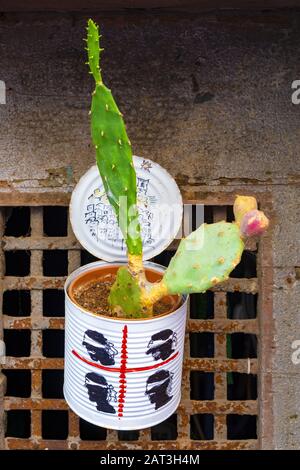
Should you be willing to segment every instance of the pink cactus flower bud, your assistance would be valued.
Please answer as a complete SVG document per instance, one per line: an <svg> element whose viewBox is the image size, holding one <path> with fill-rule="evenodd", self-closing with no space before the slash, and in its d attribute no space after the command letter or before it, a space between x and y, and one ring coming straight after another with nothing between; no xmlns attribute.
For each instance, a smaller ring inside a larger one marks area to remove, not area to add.
<svg viewBox="0 0 300 470"><path fill-rule="evenodd" d="M243 237L248 237L261 235L268 227L269 225L269 220L262 211L256 210L252 210L247 212L242 219L240 226L240 229Z"/></svg>

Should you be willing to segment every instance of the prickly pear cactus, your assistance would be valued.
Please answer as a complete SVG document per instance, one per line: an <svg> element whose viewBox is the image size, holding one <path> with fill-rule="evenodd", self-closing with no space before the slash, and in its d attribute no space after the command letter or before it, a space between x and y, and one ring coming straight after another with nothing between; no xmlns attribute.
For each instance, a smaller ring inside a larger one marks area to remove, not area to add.
<svg viewBox="0 0 300 470"><path fill-rule="evenodd" d="M186 238L182 240L176 254L172 259L164 275L163 280L169 293L185 294L199 292L203 292L217 284L227 279L230 273L240 261L244 247L244 243L241 237L239 228L237 224L223 222L212 224L203 224L195 231Z"/></svg>
<svg viewBox="0 0 300 470"><path fill-rule="evenodd" d="M183 294L203 292L228 278L230 273L240 261L244 246L244 239L249 236L261 234L267 229L269 222L265 215L257 209L257 203L255 197L237 196L234 206L235 223L220 222L208 225L204 224L180 243L178 250L160 282L152 284L146 280L142 259L142 244L137 206L136 174L133 164L131 146L122 116L109 89L103 83L99 64L100 58L99 35L98 26L89 19L87 41L88 63L96 85L93 93L91 109L91 133L96 152L97 163L108 199L114 209L128 249L128 266L118 269L117 278L110 292L109 301L112 310L120 316L139 318L151 315L153 304L166 294Z"/></svg>
<svg viewBox="0 0 300 470"><path fill-rule="evenodd" d="M99 33L98 26L90 19L88 23L87 47L90 72L93 76L96 84L92 97L91 112L91 129L92 139L96 152L96 160L108 199L114 209L118 219L119 225L127 245L129 254L141 256L142 252L142 244L137 206L136 174L133 165L131 145L127 135L122 115L117 106L111 92L103 83L99 63L101 49L99 45Z"/></svg>
<svg viewBox="0 0 300 470"><path fill-rule="evenodd" d="M122 316L137 318L144 316L142 315L141 294L141 290L139 286L138 281L133 277L125 266L120 268L117 273L117 277L115 282L111 289L108 301L112 309L118 316Z"/></svg>

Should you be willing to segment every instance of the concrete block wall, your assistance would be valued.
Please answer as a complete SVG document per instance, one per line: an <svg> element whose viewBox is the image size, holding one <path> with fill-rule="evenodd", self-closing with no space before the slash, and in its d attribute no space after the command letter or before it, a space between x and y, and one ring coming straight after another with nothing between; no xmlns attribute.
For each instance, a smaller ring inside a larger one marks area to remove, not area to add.
<svg viewBox="0 0 300 470"><path fill-rule="evenodd" d="M195 188L200 192L227 193L241 187L248 191L268 192L273 202L273 313L275 324L275 348L270 352L273 387L272 401L274 426L271 446L278 449L299 448L300 430L300 367L291 362L291 342L300 338L300 317L298 309L300 297L299 270L300 263L299 230L300 163L299 152L300 105L293 105L291 83L300 78L299 60L300 12L294 11L189 13L133 12L127 13L92 13L93 18L101 24L103 37L103 74L106 82L111 87L124 114L135 153L158 162L172 174L183 189ZM88 111L92 84L85 65L84 42L86 14L76 13L5 13L0 16L0 79L5 81L7 89L7 105L0 105L0 193L25 192L71 191L78 179L94 161L94 153L90 143Z"/></svg>

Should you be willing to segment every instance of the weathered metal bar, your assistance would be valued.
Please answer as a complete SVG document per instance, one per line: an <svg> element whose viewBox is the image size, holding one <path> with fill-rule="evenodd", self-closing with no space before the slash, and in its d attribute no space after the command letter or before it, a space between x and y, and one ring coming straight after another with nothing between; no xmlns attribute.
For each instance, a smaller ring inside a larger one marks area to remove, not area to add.
<svg viewBox="0 0 300 470"><path fill-rule="evenodd" d="M239 320L223 319L219 319L217 318L213 320L197 320L199 319L188 320L187 325L187 330L189 331L221 333L231 333L240 332L254 334L258 334L258 321L255 319Z"/></svg>
<svg viewBox="0 0 300 470"><path fill-rule="evenodd" d="M45 206L68 206L70 201L71 193L69 192L61 192L53 190L51 191L43 190L39 191L35 190L29 190L27 191L9 188L9 191L0 191L0 205L9 207L26 206L40 207Z"/></svg>
<svg viewBox="0 0 300 470"><path fill-rule="evenodd" d="M214 318L216 319L223 320L227 318L227 300L225 292L214 292ZM215 400L221 400L227 397L227 373L221 372L217 372L214 374L215 396ZM227 347L226 349L227 338L225 332L219 332L214 335L215 358L227 358ZM219 440L226 439L227 427L225 414L221 415L215 416L214 423L214 438L219 441ZM227 219L227 207L225 206L214 207L213 212L213 220L215 223Z"/></svg>
<svg viewBox="0 0 300 470"><path fill-rule="evenodd" d="M33 330L56 329L63 329L65 320L60 317L42 317L35 319L30 318L32 317L12 317L7 315L3 315L3 322L4 328L9 329L29 329Z"/></svg>
<svg viewBox="0 0 300 470"><path fill-rule="evenodd" d="M7 357L5 367L7 369L33 369L31 370L40 369L63 369L64 362L62 358L30 358L32 357L27 358Z"/></svg>
<svg viewBox="0 0 300 470"><path fill-rule="evenodd" d="M236 372L256 374L258 369L258 363L257 359L234 359L196 358L186 358L184 362L184 366L193 370L212 372L218 371L223 372ZM26 369L58 369L63 368L63 359L59 358L29 358L7 357L5 368L10 369L15 368Z"/></svg>
<svg viewBox="0 0 300 470"><path fill-rule="evenodd" d="M201 333L205 332L218 333L240 333L259 334L258 327L258 323L256 319L246 320L188 320L187 325L187 332L197 332ZM13 329L37 330L54 329L63 329L65 322L64 318L58 317L42 317L38 320L34 320L29 317L14 317L7 315L3 315L3 322L4 328Z"/></svg>
<svg viewBox="0 0 300 470"><path fill-rule="evenodd" d="M3 279L3 285L4 289L8 290L17 289L36 289L40 290L45 289L62 289L65 282L66 276L61 277L55 276L56 277L36 276L16 277L12 276L8 276Z"/></svg>
<svg viewBox="0 0 300 470"><path fill-rule="evenodd" d="M211 358L191 359L187 358L184 362L185 366L190 368L190 370L195 370L211 372L235 372L256 374L258 369L258 363L257 359L239 359Z"/></svg>
<svg viewBox="0 0 300 470"><path fill-rule="evenodd" d="M31 399L33 400L42 399L42 370L37 369L31 371Z"/></svg>
<svg viewBox="0 0 300 470"><path fill-rule="evenodd" d="M147 429L140 430L139 433L139 440L140 442L151 441L151 428L145 428Z"/></svg>
<svg viewBox="0 0 300 470"><path fill-rule="evenodd" d="M63 288L66 276L56 277L29 276L21 277L8 276L4 278L3 283L5 289L36 289ZM257 293L258 287L258 283L256 278L251 278L247 279L243 278L231 278L210 290L214 292L243 292L253 294Z"/></svg>
<svg viewBox="0 0 300 470"><path fill-rule="evenodd" d="M79 426L79 418L73 411L69 410L68 419L69 417L69 436L74 438L77 440L79 440L79 433L80 435Z"/></svg>
<svg viewBox="0 0 300 470"><path fill-rule="evenodd" d="M108 429L107 432L107 440L108 446L110 442L114 443L118 442L118 433L117 431L112 429Z"/></svg>
<svg viewBox="0 0 300 470"><path fill-rule="evenodd" d="M185 401L183 400L179 408L183 410L183 411L187 409L191 410L191 414L204 413L210 413L216 415L239 414L244 415L242 414L258 415L258 405L257 400L231 401L224 399L214 400L202 401L189 400ZM217 440L222 440L218 438Z"/></svg>
<svg viewBox="0 0 300 470"><path fill-rule="evenodd" d="M3 302L3 294L4 290L3 281L5 270L4 254L2 249L0 245L0 343L1 341L0 348L0 449L4 448L5 423L5 419L3 405L3 397L5 393L6 389L6 377L1 373L3 359L2 355L5 354L4 348L5 348L3 341L3 312L2 308ZM0 208L0 240L3 235L5 229L4 210Z"/></svg>
<svg viewBox="0 0 300 470"><path fill-rule="evenodd" d="M258 314L260 331L259 342L260 359L259 366L259 394L260 398L259 405L259 421L258 426L259 446L263 449L270 449L274 447L273 438L274 417L273 398L274 393L272 368L273 354L275 347L275 323L273 313L273 249L272 245L273 231L272 226L262 239L259 245L258 256L259 290L258 303ZM264 200L264 204L263 208L271 219L276 217L272 210L272 202L269 195Z"/></svg>
<svg viewBox="0 0 300 470"><path fill-rule="evenodd" d="M31 358L40 358L42 355L42 331L38 329L37 330L33 330L31 333Z"/></svg>
<svg viewBox="0 0 300 470"><path fill-rule="evenodd" d="M35 444L36 446L38 442L41 438L42 434L42 422L41 411L37 409L31 409L31 435L34 440L35 438Z"/></svg>
<svg viewBox="0 0 300 470"><path fill-rule="evenodd" d="M183 407L182 405L178 408L177 417L177 423L178 439L189 439L190 429L190 407ZM187 368L183 367L182 376L182 393L181 404L184 402L189 404L190 396L190 372ZM184 353L184 357L190 357L190 341L188 332L186 332L185 337ZM189 308L188 308L188 319L190 315Z"/></svg>
<svg viewBox="0 0 300 470"><path fill-rule="evenodd" d="M68 206L71 198L71 190L62 191L58 191L53 188L50 192L44 189L38 190L35 188L31 188L26 191L19 191L10 187L8 191L2 190L0 192L0 206L31 206L35 207L50 206ZM180 189L183 197L184 204L203 204L211 206L232 206L235 200L236 194L245 194L245 186L236 186L234 191L207 191L207 187L203 192L199 187L199 185L189 185L180 185ZM259 199L264 201L269 198L269 194L263 191L259 193ZM246 194L257 197L257 193L251 187L247 187Z"/></svg>
<svg viewBox="0 0 300 470"><path fill-rule="evenodd" d="M182 440L178 439L177 441L172 441L168 440L164 441L136 441L130 445L132 449L139 450L220 450L254 450L258 448L257 440L234 440L214 441L216 440L206 441ZM42 439L37 442L33 439L6 438L6 448L11 449L41 449L64 450L69 450L69 440L44 440ZM78 444L78 450L128 450L128 442L124 441L111 440L109 441L80 441Z"/></svg>
<svg viewBox="0 0 300 470"><path fill-rule="evenodd" d="M43 207L31 207L31 216L30 220L31 234L33 237L37 236L41 237L43 234ZM42 313L42 291L38 290L31 290L31 319L33 322L37 322L41 319ZM30 270L31 276L43 276L43 250L35 250L31 251ZM42 333L40 329L31 330L31 357L42 357ZM39 413L32 413L32 433L36 436L41 436L41 417ZM39 390L40 394L41 390Z"/></svg>
<svg viewBox="0 0 300 470"><path fill-rule="evenodd" d="M259 334L258 327L258 322L256 319L242 320L232 320L228 319L224 320L203 320L193 319L187 321L187 332L201 332L224 333L235 333L239 332L253 334ZM3 320L4 328L11 329L33 329L31 330L40 329L64 329L64 318L58 317L42 317L35 320L28 317L15 317L7 315L3 315Z"/></svg>
<svg viewBox="0 0 300 470"><path fill-rule="evenodd" d="M42 237L43 235L43 207L41 206L39 207L31 207L30 210L30 215L31 215L30 219L31 237L35 238L36 237ZM15 238L16 241L19 238Z"/></svg>
<svg viewBox="0 0 300 470"><path fill-rule="evenodd" d="M3 250L6 251L18 249L19 250L48 250L52 249L71 250L76 250L81 248L81 246L74 236L72 237L42 237L32 236L30 237L3 237L2 241L3 245Z"/></svg>
<svg viewBox="0 0 300 470"><path fill-rule="evenodd" d="M216 413L214 417L214 437L217 441L226 440L227 434L227 428L226 415L224 414L218 414Z"/></svg>
<svg viewBox="0 0 300 470"><path fill-rule="evenodd" d="M182 400L177 411L187 414L185 410L188 410L190 414L204 413L221 414L247 414L256 415L258 411L258 404L256 400L233 401L225 400L212 400L204 401L190 400L187 398ZM21 409L40 410L55 409L60 410L67 410L68 406L64 399L27 398L9 397L4 397L4 410L11 410ZM188 438L188 433L184 435Z"/></svg>
<svg viewBox="0 0 300 470"><path fill-rule="evenodd" d="M76 269L79 267L80 267L80 252L79 250L73 251L75 250L71 250L69 251L68 252L68 273L70 274Z"/></svg>

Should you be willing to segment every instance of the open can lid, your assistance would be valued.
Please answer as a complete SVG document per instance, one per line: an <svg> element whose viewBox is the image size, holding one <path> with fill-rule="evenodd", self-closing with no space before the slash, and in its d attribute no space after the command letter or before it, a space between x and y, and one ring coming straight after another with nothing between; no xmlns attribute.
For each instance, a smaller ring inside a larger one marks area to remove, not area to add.
<svg viewBox="0 0 300 470"><path fill-rule="evenodd" d="M147 260L159 254L169 245L179 232L181 226L183 207L182 198L178 187L175 181L168 172L156 163L149 160L134 156L133 161L137 176L137 197L143 244L143 259ZM117 261L125 261L127 257L126 245L117 223L117 219L113 209L109 204L97 166L93 165L81 178L73 191L70 204L70 217L72 228L77 239L86 250L97 258L110 262Z"/></svg>

